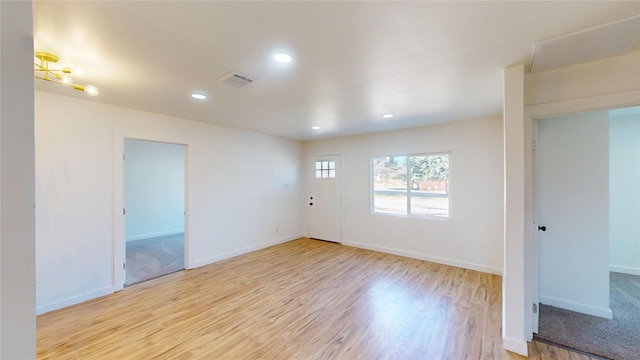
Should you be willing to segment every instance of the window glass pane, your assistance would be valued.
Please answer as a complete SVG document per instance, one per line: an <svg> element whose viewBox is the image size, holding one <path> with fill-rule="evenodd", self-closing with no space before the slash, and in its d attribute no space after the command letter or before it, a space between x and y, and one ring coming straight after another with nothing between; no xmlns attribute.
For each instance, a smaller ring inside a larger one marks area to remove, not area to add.
<svg viewBox="0 0 640 360"><path fill-rule="evenodd" d="M406 156L398 156L396 157L384 157L372 159L372 174L373 192L372 196L373 206L373 212L378 213L382 213L407 215L407 160Z"/></svg>
<svg viewBox="0 0 640 360"><path fill-rule="evenodd" d="M316 178L321 178L322 176L321 170L316 170Z"/></svg>
<svg viewBox="0 0 640 360"><path fill-rule="evenodd" d="M328 164L328 169L333 170L335 169L335 161L329 161Z"/></svg>
<svg viewBox="0 0 640 360"><path fill-rule="evenodd" d="M449 217L449 154L439 154L437 155L414 156L409 158L409 165L411 173L411 214L418 215L425 215L443 217Z"/></svg>
<svg viewBox="0 0 640 360"><path fill-rule="evenodd" d="M322 162L320 161L316 161L316 167L314 168L319 169L321 169L321 166Z"/></svg>
<svg viewBox="0 0 640 360"><path fill-rule="evenodd" d="M328 175L329 178L335 178L335 170L329 170Z"/></svg>

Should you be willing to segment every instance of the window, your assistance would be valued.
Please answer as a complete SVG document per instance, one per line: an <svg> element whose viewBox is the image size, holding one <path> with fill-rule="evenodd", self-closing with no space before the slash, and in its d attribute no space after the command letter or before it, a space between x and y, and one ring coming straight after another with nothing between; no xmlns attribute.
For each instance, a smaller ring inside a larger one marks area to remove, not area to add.
<svg viewBox="0 0 640 360"><path fill-rule="evenodd" d="M450 200L449 185L450 153L441 153L439 154L427 154L407 156L393 156L372 158L371 170L372 184L372 212L378 214L406 215L445 218L450 218L449 210Z"/></svg>
<svg viewBox="0 0 640 360"><path fill-rule="evenodd" d="M335 161L331 160L331 161L322 160L324 161L316 161L316 167L315 165L316 173L316 178L335 178Z"/></svg>

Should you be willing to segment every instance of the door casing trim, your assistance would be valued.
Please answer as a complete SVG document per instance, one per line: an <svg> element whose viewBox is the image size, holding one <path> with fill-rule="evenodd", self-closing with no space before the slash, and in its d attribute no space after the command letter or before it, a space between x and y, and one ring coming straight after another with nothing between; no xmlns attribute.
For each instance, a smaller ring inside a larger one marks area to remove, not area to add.
<svg viewBox="0 0 640 360"><path fill-rule="evenodd" d="M617 108L640 106L640 90L632 90L623 92L535 105L525 106L523 120L524 124L525 194L524 223L525 223L524 235L524 280L525 336L527 341L532 341L534 333L538 331L538 313L534 314L532 310L532 304L536 304L539 309L538 279L537 248L538 244L537 229L533 229L537 222L537 214L534 214L534 209L537 209L537 189L534 189L537 174L535 169L536 163L533 159L536 136L536 119Z"/></svg>
<svg viewBox="0 0 640 360"><path fill-rule="evenodd" d="M113 227L113 232L112 251L113 257L112 276L113 292L123 290L125 281L125 272L122 264L125 264L125 249L124 218L123 214L124 202L124 164L123 159L125 138L181 145L185 146L185 197L184 195L185 202L184 207L185 211L184 220L184 265L185 269L191 269L192 265L190 259L189 244L190 222L190 189L192 184L193 178L192 170L190 165L193 164L193 157L191 145L188 141L179 137L163 136L155 136L144 132L126 131L115 130L114 135L114 158L113 162L114 170Z"/></svg>

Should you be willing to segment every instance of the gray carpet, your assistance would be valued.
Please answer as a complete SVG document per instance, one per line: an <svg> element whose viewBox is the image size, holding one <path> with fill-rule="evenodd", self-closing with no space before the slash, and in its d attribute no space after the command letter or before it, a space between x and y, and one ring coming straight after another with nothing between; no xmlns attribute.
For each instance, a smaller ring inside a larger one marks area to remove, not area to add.
<svg viewBox="0 0 640 360"><path fill-rule="evenodd" d="M178 234L126 242L126 285L130 285L171 273L179 270L184 269L184 233Z"/></svg>
<svg viewBox="0 0 640 360"><path fill-rule="evenodd" d="M610 273L610 307L613 313L613 319L611 320L578 313L541 304L539 318L539 332L534 339L552 343L610 359L621 360L635 360L640 359L640 276L617 273Z"/></svg>

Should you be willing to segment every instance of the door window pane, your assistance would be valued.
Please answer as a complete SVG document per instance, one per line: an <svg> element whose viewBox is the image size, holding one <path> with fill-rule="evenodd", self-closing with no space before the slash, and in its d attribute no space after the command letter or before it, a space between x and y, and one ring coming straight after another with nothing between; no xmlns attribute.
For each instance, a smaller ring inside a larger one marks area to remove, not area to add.
<svg viewBox="0 0 640 360"><path fill-rule="evenodd" d="M331 160L332 161L316 161L315 167L316 171L316 178L335 178L335 161Z"/></svg>

